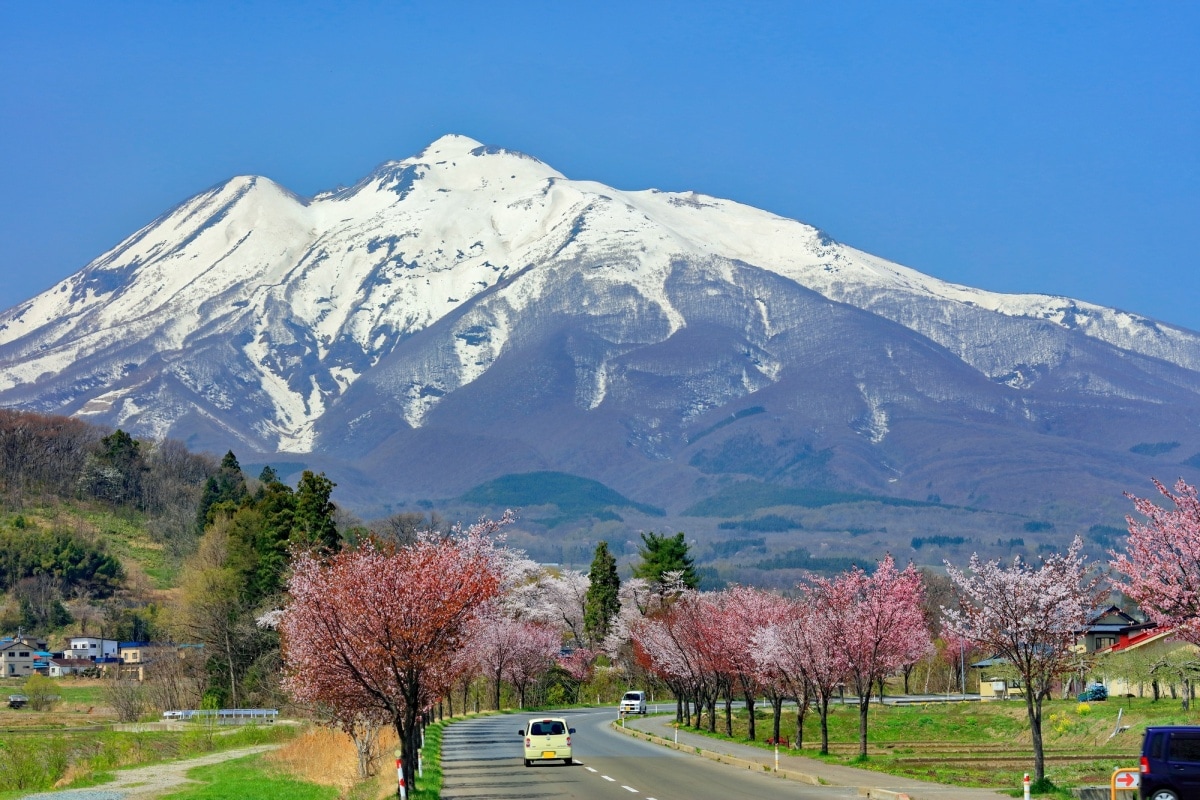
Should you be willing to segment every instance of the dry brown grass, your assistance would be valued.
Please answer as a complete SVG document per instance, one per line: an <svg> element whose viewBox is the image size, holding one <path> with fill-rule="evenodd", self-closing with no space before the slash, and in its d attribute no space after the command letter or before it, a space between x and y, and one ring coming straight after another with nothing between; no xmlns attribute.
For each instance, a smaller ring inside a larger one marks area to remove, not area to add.
<svg viewBox="0 0 1200 800"><path fill-rule="evenodd" d="M315 725L299 737L270 754L267 759L289 774L308 781L337 788L343 797L347 796L357 782L357 757L353 743L344 732ZM391 756L397 741L394 730L388 728L381 731L378 750L382 754L374 766L377 772L377 798L395 795L395 777Z"/></svg>
<svg viewBox="0 0 1200 800"><path fill-rule="evenodd" d="M345 794L354 783L356 776L356 760L354 747L348 736L342 732L323 727L312 727L302 735L269 755L267 759L279 766L288 773L304 780L336 787Z"/></svg>

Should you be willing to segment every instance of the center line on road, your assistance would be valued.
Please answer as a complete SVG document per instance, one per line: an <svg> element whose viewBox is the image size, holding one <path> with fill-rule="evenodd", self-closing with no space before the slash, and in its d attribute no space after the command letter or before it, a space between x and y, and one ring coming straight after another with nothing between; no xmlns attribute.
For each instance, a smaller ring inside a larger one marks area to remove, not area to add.
<svg viewBox="0 0 1200 800"><path fill-rule="evenodd" d="M615 782L615 779L606 775L602 775L601 777L607 781L614 782Z"/></svg>
<svg viewBox="0 0 1200 800"><path fill-rule="evenodd" d="M622 785L622 788L632 793L636 793L637 791L636 789L627 785Z"/></svg>
<svg viewBox="0 0 1200 800"><path fill-rule="evenodd" d="M588 767L585 767L586 770L593 773L595 773L598 771L594 768Z"/></svg>

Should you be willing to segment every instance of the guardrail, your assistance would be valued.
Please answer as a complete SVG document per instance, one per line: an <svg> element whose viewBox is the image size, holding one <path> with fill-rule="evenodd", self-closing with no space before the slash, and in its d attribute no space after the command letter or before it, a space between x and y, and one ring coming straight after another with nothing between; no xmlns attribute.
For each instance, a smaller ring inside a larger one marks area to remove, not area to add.
<svg viewBox="0 0 1200 800"><path fill-rule="evenodd" d="M277 720L279 713L277 709L259 709L230 709L172 710L164 711L161 717L165 720L200 721L215 719L216 724L222 725L260 723L273 723Z"/></svg>

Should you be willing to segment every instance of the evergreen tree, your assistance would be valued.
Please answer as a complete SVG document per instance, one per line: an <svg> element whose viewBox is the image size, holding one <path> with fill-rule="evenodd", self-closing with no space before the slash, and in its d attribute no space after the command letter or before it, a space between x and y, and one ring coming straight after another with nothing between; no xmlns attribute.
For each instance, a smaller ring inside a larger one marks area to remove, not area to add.
<svg viewBox="0 0 1200 800"><path fill-rule="evenodd" d="M644 545L637 549L642 561L633 567L633 576L643 578L653 583L661 583L664 573L674 571L680 572L683 584L694 589L699 586L699 578L694 568L693 561L689 554L684 532L680 532L672 537L657 534L652 531L640 534Z"/></svg>
<svg viewBox="0 0 1200 800"><path fill-rule="evenodd" d="M244 504L232 517L230 527L229 564L241 574L243 582L242 597L250 605L281 592L289 555L288 550L294 526L298 496L289 487L277 481L260 485L252 500Z"/></svg>
<svg viewBox="0 0 1200 800"><path fill-rule="evenodd" d="M336 507L330 500L332 490L336 485L323 474L317 475L305 469L295 494L295 513L291 538L292 543L305 548L312 547L325 554L336 552L340 546L340 537L333 517Z"/></svg>
<svg viewBox="0 0 1200 800"><path fill-rule="evenodd" d="M201 530L213 521L216 514L221 510L232 514L248 497L245 479L237 459L232 451L227 451L215 475L209 477L205 483L197 514L197 524Z"/></svg>
<svg viewBox="0 0 1200 800"><path fill-rule="evenodd" d="M589 587L585 596L584 625L585 634L594 647L603 641L609 634L612 621L621 608L619 596L620 584L615 558L610 552L606 541L600 541L597 545L589 573Z"/></svg>

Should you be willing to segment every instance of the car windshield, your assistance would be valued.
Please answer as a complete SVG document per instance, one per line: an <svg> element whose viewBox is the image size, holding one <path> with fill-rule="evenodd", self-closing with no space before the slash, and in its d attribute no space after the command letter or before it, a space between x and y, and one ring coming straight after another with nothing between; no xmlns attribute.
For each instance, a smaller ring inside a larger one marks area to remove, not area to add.
<svg viewBox="0 0 1200 800"><path fill-rule="evenodd" d="M542 721L538 722L533 722L530 727L530 736L547 735L562 735L565 731L563 723L559 721Z"/></svg>

